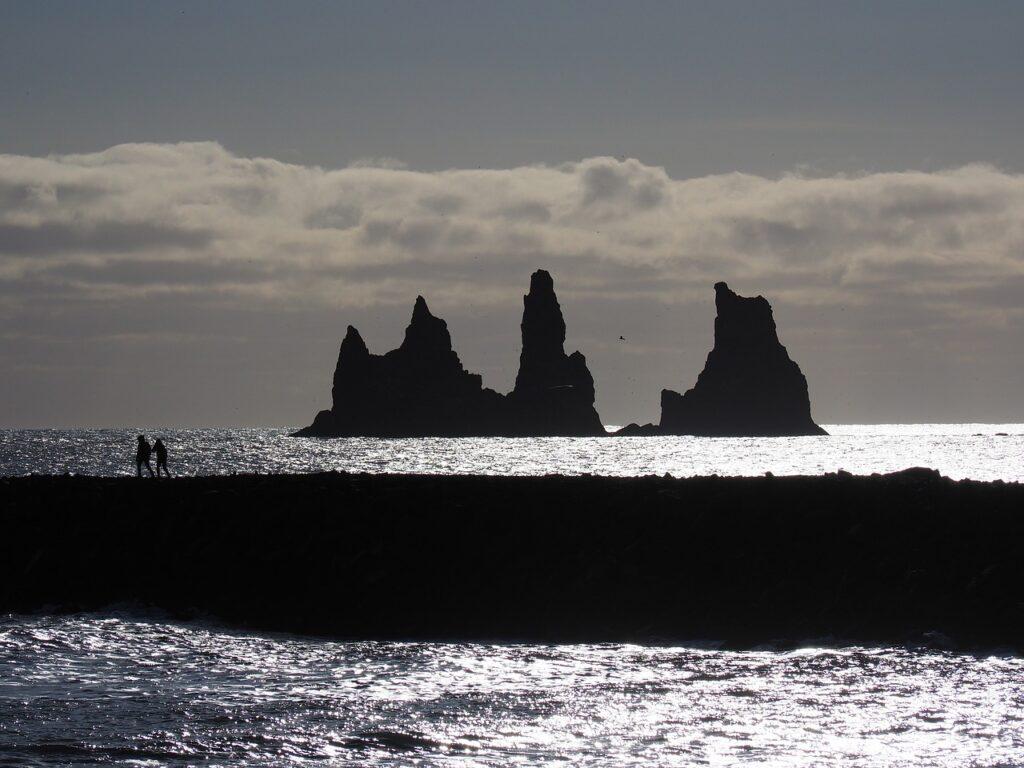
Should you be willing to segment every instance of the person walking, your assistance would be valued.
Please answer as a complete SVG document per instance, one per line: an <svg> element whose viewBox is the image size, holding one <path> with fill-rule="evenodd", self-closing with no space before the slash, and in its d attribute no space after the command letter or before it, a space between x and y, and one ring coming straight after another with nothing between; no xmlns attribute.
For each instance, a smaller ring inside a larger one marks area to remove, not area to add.
<svg viewBox="0 0 1024 768"><path fill-rule="evenodd" d="M157 469L157 477L160 477L161 473L161 469L166 477L171 477L167 465L167 449L161 438L157 438L153 447L156 455Z"/></svg>
<svg viewBox="0 0 1024 768"><path fill-rule="evenodd" d="M138 444L136 457L137 469L137 476L141 478L143 464L146 467L151 477L155 477L153 471L150 461L152 449L144 435L138 435Z"/></svg>

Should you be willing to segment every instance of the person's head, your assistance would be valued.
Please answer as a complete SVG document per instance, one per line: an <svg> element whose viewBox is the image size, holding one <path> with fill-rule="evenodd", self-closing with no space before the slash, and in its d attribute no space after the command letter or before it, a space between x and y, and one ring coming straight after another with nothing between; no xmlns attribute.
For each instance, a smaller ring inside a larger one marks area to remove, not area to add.
<svg viewBox="0 0 1024 768"><path fill-rule="evenodd" d="M138 442L143 443L141 442L145 442L145 436L143 435L139 435L138 438Z"/></svg>
<svg viewBox="0 0 1024 768"><path fill-rule="evenodd" d="M161 438L157 437L155 441L155 445L163 445Z"/></svg>

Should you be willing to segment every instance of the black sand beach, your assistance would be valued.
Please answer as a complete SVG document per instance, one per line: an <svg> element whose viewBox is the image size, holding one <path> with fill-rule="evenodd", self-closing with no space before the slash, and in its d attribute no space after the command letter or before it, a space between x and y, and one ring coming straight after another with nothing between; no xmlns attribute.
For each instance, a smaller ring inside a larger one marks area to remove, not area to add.
<svg viewBox="0 0 1024 768"><path fill-rule="evenodd" d="M124 603L157 607L181 616L209 616L244 627L358 638L465 639L580 641L719 641L738 647L821 639L828 642L933 643L950 647L1024 649L1024 486L948 480L928 470L910 470L892 475L867 477L659 478L412 476L339 474L205 477L155 481L130 478L32 477L0 479L0 612L91 610Z"/></svg>

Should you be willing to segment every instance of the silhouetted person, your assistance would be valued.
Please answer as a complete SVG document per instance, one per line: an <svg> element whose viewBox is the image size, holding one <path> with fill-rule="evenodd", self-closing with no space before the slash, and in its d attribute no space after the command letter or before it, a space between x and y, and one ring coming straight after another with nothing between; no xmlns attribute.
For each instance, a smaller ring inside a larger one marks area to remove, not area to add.
<svg viewBox="0 0 1024 768"><path fill-rule="evenodd" d="M156 455L157 465L157 477L161 476L161 468L165 476L169 478L170 474L167 465L167 449L161 438L157 438L153 447Z"/></svg>
<svg viewBox="0 0 1024 768"><path fill-rule="evenodd" d="M144 435L138 435L138 444L136 457L137 469L137 476L142 477L142 468L144 464L152 478L154 475L150 462L152 451L151 447Z"/></svg>

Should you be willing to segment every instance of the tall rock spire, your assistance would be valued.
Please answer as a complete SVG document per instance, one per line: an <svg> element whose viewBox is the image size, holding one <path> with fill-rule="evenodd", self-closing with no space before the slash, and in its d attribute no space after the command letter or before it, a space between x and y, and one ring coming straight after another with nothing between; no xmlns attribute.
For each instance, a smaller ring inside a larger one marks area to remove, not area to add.
<svg viewBox="0 0 1024 768"><path fill-rule="evenodd" d="M565 374L565 357L564 346L566 327L553 286L553 280L546 270L537 270L531 277L530 290L524 297L524 310L521 324L522 346L519 369L514 389L518 392L545 389L553 385L567 383L560 380Z"/></svg>
<svg viewBox="0 0 1024 768"><path fill-rule="evenodd" d="M725 282L715 284L716 300L715 341L704 368L693 388L682 395L672 390L662 390L661 433L718 436L759 436L820 435L825 433L811 418L807 382L798 365L791 360L785 347L779 342L771 306L764 297L741 297L731 290Z"/></svg>
<svg viewBox="0 0 1024 768"><path fill-rule="evenodd" d="M515 404L515 424L526 434L575 435L592 435L605 434L594 405L595 394L593 379L587 367L585 358L579 351L567 356L564 350L566 327L550 273L538 269L531 277L530 290L524 297L524 311L521 325L522 345L519 368L514 389L509 397Z"/></svg>

